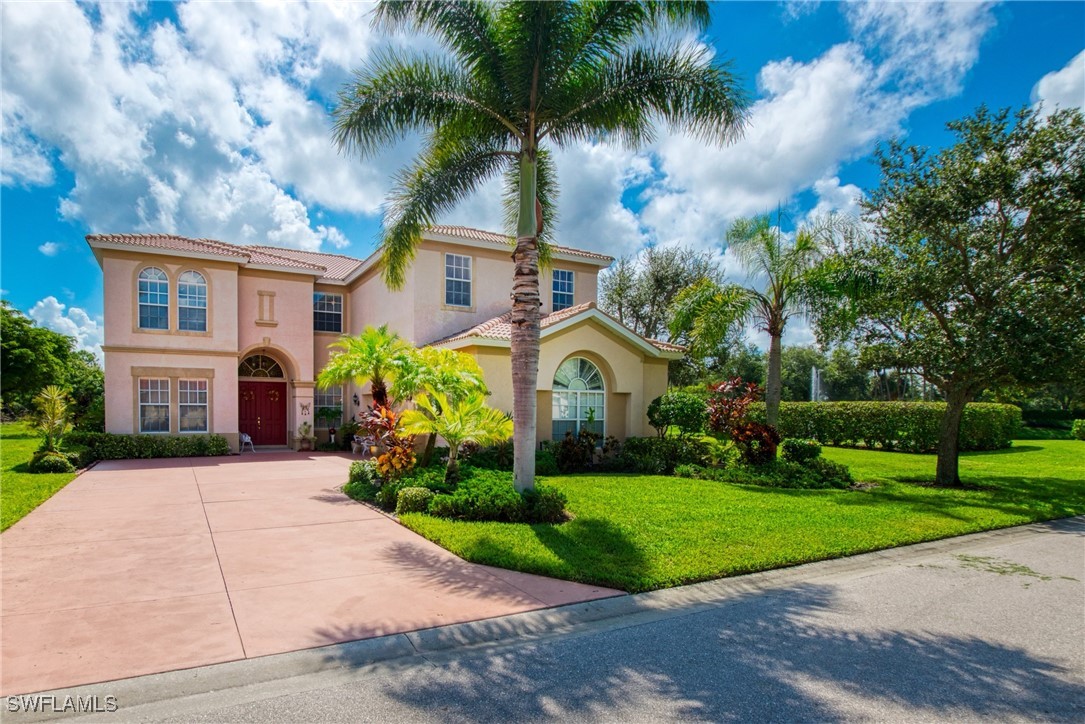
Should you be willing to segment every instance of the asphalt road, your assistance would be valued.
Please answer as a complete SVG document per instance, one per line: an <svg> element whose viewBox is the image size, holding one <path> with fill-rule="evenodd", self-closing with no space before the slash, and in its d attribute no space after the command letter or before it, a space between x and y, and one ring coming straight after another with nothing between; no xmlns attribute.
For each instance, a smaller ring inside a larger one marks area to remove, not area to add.
<svg viewBox="0 0 1085 724"><path fill-rule="evenodd" d="M417 654L380 664L341 667L327 671L142 705L122 699L114 718L169 722L659 721L683 720L744 721L1085 721L1085 519L1075 519L1005 534L988 534L853 559L854 563L816 564L766 577L761 587L744 587L734 578L726 592L709 604L671 605L645 613L588 622L557 636Z"/></svg>

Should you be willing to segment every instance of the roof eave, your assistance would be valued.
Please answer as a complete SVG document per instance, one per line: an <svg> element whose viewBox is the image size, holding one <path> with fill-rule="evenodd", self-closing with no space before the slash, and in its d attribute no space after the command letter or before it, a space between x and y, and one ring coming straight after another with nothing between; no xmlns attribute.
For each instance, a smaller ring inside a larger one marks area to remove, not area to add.
<svg viewBox="0 0 1085 724"><path fill-rule="evenodd" d="M167 249L156 247L130 244L106 242L88 239L87 243L92 248L101 265L101 258L97 251L104 250L111 250L150 254L165 256L175 256L185 258L212 260L245 264L247 260L245 256Z"/></svg>

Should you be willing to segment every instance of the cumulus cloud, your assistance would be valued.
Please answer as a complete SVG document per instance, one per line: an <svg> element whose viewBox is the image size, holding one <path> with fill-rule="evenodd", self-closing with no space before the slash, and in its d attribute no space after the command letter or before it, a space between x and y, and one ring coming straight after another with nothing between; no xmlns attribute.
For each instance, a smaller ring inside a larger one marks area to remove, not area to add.
<svg viewBox="0 0 1085 724"><path fill-rule="evenodd" d="M62 245L56 242L48 241L38 246L38 251L42 254L48 257L56 256L62 250Z"/></svg>
<svg viewBox="0 0 1085 724"><path fill-rule="evenodd" d="M72 337L76 340L78 348L94 353L99 360L103 359L101 347L104 339L102 326L82 309L77 307L68 307L53 296L48 296L35 303L27 315L41 326Z"/></svg>
<svg viewBox="0 0 1085 724"><path fill-rule="evenodd" d="M1035 105L1040 106L1046 116L1059 108L1078 108L1085 109L1085 51L1082 51L1068 62L1062 69L1047 74L1040 79L1032 89L1032 99Z"/></svg>
<svg viewBox="0 0 1085 724"><path fill-rule="evenodd" d="M177 6L178 21L149 22L146 5L117 3L95 6L67 3L4 3L2 65L5 184L40 185L53 183L52 148L75 177L74 189L60 204L61 215L98 231L162 231L319 249L325 242L337 248L350 244L340 229L310 223L309 204L371 216L377 214L388 184L388 169L378 164L364 165L339 155L332 146L326 100L349 76L350 68L364 60L373 43L364 4L190 4Z"/></svg>

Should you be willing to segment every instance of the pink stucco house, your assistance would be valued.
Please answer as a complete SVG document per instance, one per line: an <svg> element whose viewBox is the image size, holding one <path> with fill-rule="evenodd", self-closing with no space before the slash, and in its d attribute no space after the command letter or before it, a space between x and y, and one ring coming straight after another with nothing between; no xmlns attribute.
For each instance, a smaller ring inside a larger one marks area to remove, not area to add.
<svg viewBox="0 0 1085 724"><path fill-rule="evenodd" d="M381 281L379 253L365 259L265 246L248 246L162 234L111 234L86 237L104 274L106 430L115 434L221 433L237 450L239 433L249 433L256 445L293 445L299 425L308 420L319 432L318 407L341 407L348 418L367 405L366 389L356 385L320 392L313 381L329 357L328 346L342 334L357 334L367 325L387 325L410 342L458 349L473 355L484 370L494 408L512 410L508 309L513 268L506 236L462 227L436 226L426 233L402 290L390 292ZM610 257L573 248L555 247L551 268L543 271L543 313L538 398L538 428L541 441L588 424L620 438L650 434L645 414L648 402L666 390L668 361L681 356L681 347L642 338L596 308L597 274L613 261Z"/></svg>

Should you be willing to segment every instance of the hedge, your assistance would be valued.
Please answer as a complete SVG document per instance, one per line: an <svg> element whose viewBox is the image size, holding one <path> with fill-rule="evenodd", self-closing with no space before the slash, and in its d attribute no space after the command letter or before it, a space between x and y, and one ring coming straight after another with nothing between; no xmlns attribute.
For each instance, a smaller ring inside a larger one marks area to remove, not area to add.
<svg viewBox="0 0 1085 724"><path fill-rule="evenodd" d="M1045 427L1069 429L1074 419L1085 417L1085 409L1075 410L1024 410L1022 414L1025 424L1034 427Z"/></svg>
<svg viewBox="0 0 1085 724"><path fill-rule="evenodd" d="M926 453L937 451L941 423L946 407L945 402L781 402L778 429L781 436L787 438L808 438L836 446L856 446L862 444L872 448ZM960 451L1008 449L1022 424L1021 409L1012 405L988 403L971 403L966 406L961 425ZM765 409L763 403L756 403L750 407L750 418L764 422Z"/></svg>
<svg viewBox="0 0 1085 724"><path fill-rule="evenodd" d="M226 438L220 435L189 435L181 436L129 435L93 432L82 432L74 431L65 436L64 443L86 447L86 457L95 460L134 459L180 457L194 457L228 455L230 448Z"/></svg>

